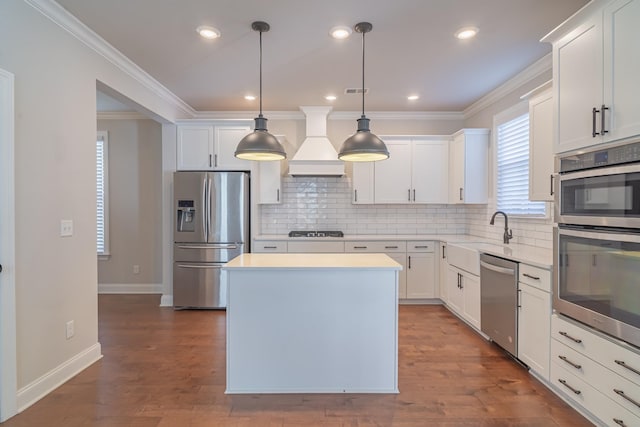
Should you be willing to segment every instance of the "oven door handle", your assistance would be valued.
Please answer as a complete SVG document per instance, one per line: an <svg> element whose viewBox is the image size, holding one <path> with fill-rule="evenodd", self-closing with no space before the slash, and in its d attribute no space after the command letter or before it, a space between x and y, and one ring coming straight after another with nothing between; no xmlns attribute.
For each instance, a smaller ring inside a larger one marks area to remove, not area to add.
<svg viewBox="0 0 640 427"><path fill-rule="evenodd" d="M613 233L597 230L593 230L589 229L588 231L578 230L574 229L558 228L558 232L559 236L570 236L594 239L599 240L619 241L633 243L640 243L640 234L624 233Z"/></svg>
<svg viewBox="0 0 640 427"><path fill-rule="evenodd" d="M560 181L564 181L583 178L594 178L604 176L633 173L636 173L640 171L638 164L633 164L629 165L604 167L588 170L568 171L560 175Z"/></svg>

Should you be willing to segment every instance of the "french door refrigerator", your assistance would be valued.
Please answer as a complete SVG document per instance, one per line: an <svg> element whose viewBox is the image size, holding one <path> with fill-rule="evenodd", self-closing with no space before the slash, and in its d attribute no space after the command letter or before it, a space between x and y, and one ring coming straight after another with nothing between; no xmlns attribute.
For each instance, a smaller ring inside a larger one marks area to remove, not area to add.
<svg viewBox="0 0 640 427"><path fill-rule="evenodd" d="M173 302L175 308L226 308L226 286L222 285L221 276L221 266L238 255L249 251L249 172L174 172L174 206L175 210L174 235Z"/></svg>

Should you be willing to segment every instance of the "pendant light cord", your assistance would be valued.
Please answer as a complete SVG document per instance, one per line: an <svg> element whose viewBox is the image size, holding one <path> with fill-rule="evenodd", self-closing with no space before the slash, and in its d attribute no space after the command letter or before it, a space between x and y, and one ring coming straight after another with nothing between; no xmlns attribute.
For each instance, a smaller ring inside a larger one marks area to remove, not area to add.
<svg viewBox="0 0 640 427"><path fill-rule="evenodd" d="M365 117L365 32L363 32L362 35L362 117Z"/></svg>
<svg viewBox="0 0 640 427"><path fill-rule="evenodd" d="M260 111L259 113L259 117L263 117L262 112L262 31L259 31L259 38L260 54L259 67L260 71L259 84L259 92L260 90L259 97L259 107Z"/></svg>

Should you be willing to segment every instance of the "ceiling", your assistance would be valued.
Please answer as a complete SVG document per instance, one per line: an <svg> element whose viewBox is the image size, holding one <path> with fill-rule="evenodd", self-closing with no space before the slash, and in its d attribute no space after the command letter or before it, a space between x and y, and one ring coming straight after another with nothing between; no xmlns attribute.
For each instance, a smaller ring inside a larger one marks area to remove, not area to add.
<svg viewBox="0 0 640 427"><path fill-rule="evenodd" d="M273 0L56 0L62 6L197 111L258 111L258 101L245 101L244 94L259 95L259 35L250 29L252 21L263 20L271 24L271 30L263 34L263 109L269 111L296 111L300 105L333 105L337 111L358 111L361 107L361 95L344 95L345 88L359 88L362 84L362 36L355 32L346 40L334 40L327 33L335 25L352 26L361 21L371 22L374 30L366 35L366 111L461 111L551 51L550 46L538 40L585 4L585 0ZM212 41L203 39L194 31L198 25L210 25L221 30L221 38ZM458 28L475 25L480 31L474 39L460 41L453 36ZM330 93L339 98L331 103L323 98ZM407 101L408 94L419 94L419 100Z"/></svg>

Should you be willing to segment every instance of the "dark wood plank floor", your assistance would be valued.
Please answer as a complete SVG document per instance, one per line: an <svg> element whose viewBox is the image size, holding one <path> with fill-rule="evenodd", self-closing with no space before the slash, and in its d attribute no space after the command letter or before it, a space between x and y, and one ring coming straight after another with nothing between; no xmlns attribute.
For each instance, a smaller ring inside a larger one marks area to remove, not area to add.
<svg viewBox="0 0 640 427"><path fill-rule="evenodd" d="M99 336L104 358L81 373L24 412L4 423L3 427L75 426L189 427L208 426L546 426L586 426L591 424L569 407L494 346L481 338L441 306L401 306L399 326L399 395L225 395L225 313L220 311L174 311L169 308L158 308L159 296L139 295L100 295L99 300Z"/></svg>

